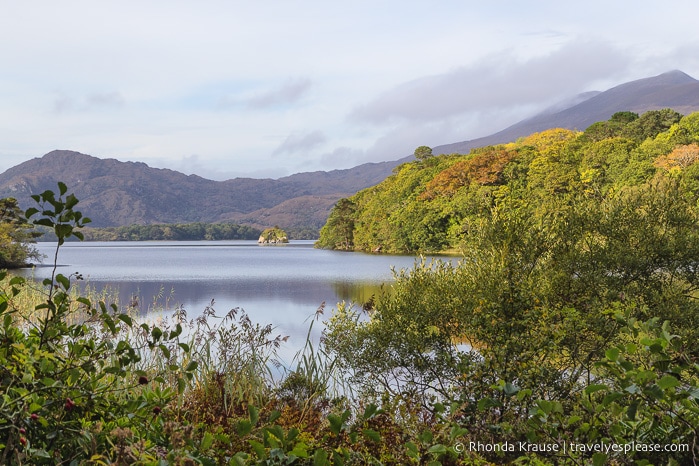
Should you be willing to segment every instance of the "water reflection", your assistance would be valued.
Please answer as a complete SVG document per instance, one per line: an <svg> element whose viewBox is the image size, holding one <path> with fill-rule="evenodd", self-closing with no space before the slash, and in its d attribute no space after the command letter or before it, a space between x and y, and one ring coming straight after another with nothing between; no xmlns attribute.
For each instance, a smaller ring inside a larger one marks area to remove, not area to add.
<svg viewBox="0 0 699 466"><path fill-rule="evenodd" d="M212 301L219 317L227 314L230 309L239 308L245 311L254 322L274 325L280 333L290 336L291 347L297 347L304 342L311 319L324 302L326 320L338 302L355 303L362 308L380 295L382 284L392 282L392 269L411 268L416 261L416 257L347 253L313 249L313 242L295 242L279 247L260 247L253 241L202 241L198 242L153 242L67 243L60 250L58 272L66 275L78 271L87 279L78 286L92 288L110 302L115 301L122 308L129 307L148 317L167 316L177 308L185 309L190 317L199 316ZM22 271L24 275L42 279L50 276L52 268L44 266ZM39 250L52 258L56 243L38 243Z"/></svg>

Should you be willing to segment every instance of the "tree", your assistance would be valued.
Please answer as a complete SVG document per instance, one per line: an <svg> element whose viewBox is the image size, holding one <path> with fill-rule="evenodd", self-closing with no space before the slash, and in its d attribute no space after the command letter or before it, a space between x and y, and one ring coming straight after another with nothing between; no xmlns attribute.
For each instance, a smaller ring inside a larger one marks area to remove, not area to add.
<svg viewBox="0 0 699 466"><path fill-rule="evenodd" d="M610 121L614 122L625 123L623 124L629 123L638 119L639 115L636 113L629 111L620 111L612 115Z"/></svg>
<svg viewBox="0 0 699 466"><path fill-rule="evenodd" d="M425 160L433 156L432 148L431 148L427 146L420 146L415 149L414 154L414 155L417 160Z"/></svg>
<svg viewBox="0 0 699 466"><path fill-rule="evenodd" d="M33 225L29 224L18 204L16 198L5 198L0 200L0 268L15 268L20 267L26 264L28 260L39 260L40 256L36 249L32 244L41 234L33 229Z"/></svg>
<svg viewBox="0 0 699 466"><path fill-rule="evenodd" d="M338 201L332 210L329 216L328 221L321 231L321 237L315 245L320 248L327 248L348 250L352 250L354 246L353 238L356 207L355 203L351 199L343 198Z"/></svg>
<svg viewBox="0 0 699 466"><path fill-rule="evenodd" d="M649 111L645 113L625 126L623 130L623 135L631 139L641 142L649 138L653 138L660 133L669 129L672 125L677 123L682 119L682 115L672 109L666 108L667 109Z"/></svg>

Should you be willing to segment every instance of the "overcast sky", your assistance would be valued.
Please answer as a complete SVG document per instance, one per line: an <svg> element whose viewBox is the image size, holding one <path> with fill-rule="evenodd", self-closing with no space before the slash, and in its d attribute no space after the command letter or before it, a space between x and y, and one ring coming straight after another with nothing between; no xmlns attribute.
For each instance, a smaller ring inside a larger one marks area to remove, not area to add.
<svg viewBox="0 0 699 466"><path fill-rule="evenodd" d="M699 79L699 3L695 1L490 1L440 0L267 1L263 2L150 0L146 1L0 0L0 171L55 149L70 149L102 158L136 161L220 180L238 176L275 178L299 172L348 168L365 162L395 160L412 153L418 145L435 146L489 135L568 97L677 69Z"/></svg>

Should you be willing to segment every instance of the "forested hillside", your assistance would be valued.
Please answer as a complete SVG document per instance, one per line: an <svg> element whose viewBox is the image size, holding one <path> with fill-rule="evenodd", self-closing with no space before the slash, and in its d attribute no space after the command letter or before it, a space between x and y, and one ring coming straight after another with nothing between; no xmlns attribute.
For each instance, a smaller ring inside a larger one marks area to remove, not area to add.
<svg viewBox="0 0 699 466"><path fill-rule="evenodd" d="M394 253L433 252L464 249L483 220L513 212L523 213L544 223L569 215L571 209L589 209L600 215L624 198L650 196L662 199L671 196L677 202L684 202L694 212L699 193L699 117L699 112L684 117L670 109L648 111L640 116L630 112L615 113L610 120L593 124L583 132L560 129L552 129L522 138L513 143L474 149L470 153L433 156L428 153L418 160L396 167L393 175L378 185L364 190L337 203L322 230L318 247Z"/></svg>

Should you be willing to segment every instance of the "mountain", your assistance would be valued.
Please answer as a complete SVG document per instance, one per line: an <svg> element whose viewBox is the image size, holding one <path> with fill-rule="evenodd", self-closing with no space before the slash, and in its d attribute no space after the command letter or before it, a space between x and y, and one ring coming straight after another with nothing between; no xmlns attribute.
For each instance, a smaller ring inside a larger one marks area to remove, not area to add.
<svg viewBox="0 0 699 466"><path fill-rule="evenodd" d="M56 150L11 168L0 175L0 197L12 196L18 199L24 208L32 203L30 196L48 189L56 190L57 181L64 181L81 201L80 209L93 220L92 226L99 227L133 224L234 221L261 228L276 224L284 228L319 228L323 225L332 206L337 200L380 182L389 174L395 164L389 162L365 164L351 169L326 172L303 173L278 179L262 179L238 178L225 181L214 181L165 169L156 169L139 162L123 162L112 159L101 159L74 151Z"/></svg>
<svg viewBox="0 0 699 466"><path fill-rule="evenodd" d="M699 110L699 81L680 71L675 70L653 77L632 81L612 88L604 92L589 92L553 107L491 135L476 139L443 145L433 148L433 154L467 153L471 148L512 142L521 137L555 127L559 127L574 130L583 130L598 121L606 121L615 113L621 111L630 111L640 114L650 110L670 108L685 115Z"/></svg>
<svg viewBox="0 0 699 466"><path fill-rule="evenodd" d="M32 203L30 196L48 189L55 190L57 181L64 181L81 201L80 208L98 227L134 224L233 221L261 228L277 225L286 229L320 229L336 201L380 182L390 175L395 167L412 159L412 154L397 161L364 164L350 169L301 173L278 179L237 178L225 181L214 181L165 169L157 169L138 162L121 162L114 159L101 159L73 151L57 150L11 168L0 175L0 197L15 196L25 208ZM628 110L639 113L654 109L672 108L684 115L699 110L699 81L680 71L672 71L660 75L623 84L603 92L590 92L576 96L492 135L481 138L434 147L433 153L467 153L471 148L509 142L533 133L556 127L583 130L594 122L608 120L615 112Z"/></svg>

